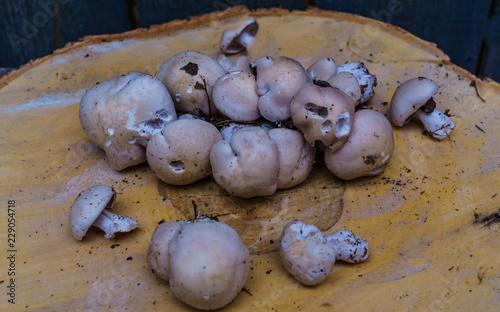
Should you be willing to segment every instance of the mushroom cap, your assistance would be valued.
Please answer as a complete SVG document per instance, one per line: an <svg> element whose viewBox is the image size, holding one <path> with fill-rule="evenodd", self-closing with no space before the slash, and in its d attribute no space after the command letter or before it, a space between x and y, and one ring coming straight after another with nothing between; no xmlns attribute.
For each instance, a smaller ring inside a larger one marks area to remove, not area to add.
<svg viewBox="0 0 500 312"><path fill-rule="evenodd" d="M286 189L297 185L305 181L312 169L316 152L316 148L310 146L305 140L301 132L290 129L284 128L273 128L268 133L269 138L277 144L279 158L278 189Z"/></svg>
<svg viewBox="0 0 500 312"><path fill-rule="evenodd" d="M220 43L220 48L224 53L233 54L240 52L245 49L249 48L253 42L258 32L259 26L257 22L254 18L248 18L242 26L235 30L231 31L223 31Z"/></svg>
<svg viewBox="0 0 500 312"><path fill-rule="evenodd" d="M160 132L155 135L150 141L147 147L147 155L148 163L157 176L166 183L176 185L184 185L189 184L210 175L211 171L210 158L210 153L213 146L217 141L222 140L222 136L215 126L205 121L197 119L181 119L169 124Z"/></svg>
<svg viewBox="0 0 500 312"><path fill-rule="evenodd" d="M186 222L184 221L170 221L159 224L153 234L147 250L147 259L154 273L162 279L168 282L170 277L170 263L168 250L172 239Z"/></svg>
<svg viewBox="0 0 500 312"><path fill-rule="evenodd" d="M316 285L323 281L330 273L333 268L335 261L335 248L327 242L320 230L315 225L306 224L301 221L295 220L288 223L283 230L280 241L280 254L281 260L284 266L297 280L306 285Z"/></svg>
<svg viewBox="0 0 500 312"><path fill-rule="evenodd" d="M183 225L171 241L169 247L170 269L170 279L169 283L172 291L180 300L198 309L215 309L220 308L230 303L244 286L246 281L250 263L250 256L248 250L235 230L226 224L205 219Z"/></svg>
<svg viewBox="0 0 500 312"><path fill-rule="evenodd" d="M231 119L237 121L253 121L259 118L260 114L258 105L259 101L259 96L256 91L256 83L255 76L249 72L237 71L233 71L222 76L218 79L213 88L212 99L215 106L222 114Z"/></svg>
<svg viewBox="0 0 500 312"><path fill-rule="evenodd" d="M346 142L337 151L325 150L324 159L327 167L333 174L342 179L349 180L364 176L376 175L380 173L384 170L392 155L394 148L394 143L393 130L391 125L384 115L376 111L370 110L360 110L354 114L352 130Z"/></svg>
<svg viewBox="0 0 500 312"><path fill-rule="evenodd" d="M210 101L213 86L219 77L225 74L225 70L220 63L209 56L195 51L186 51L177 54L168 59L161 67L157 76L165 85L174 100L175 107L178 112L186 113L190 113L201 116L209 116L215 113L215 107Z"/></svg>
<svg viewBox="0 0 500 312"><path fill-rule="evenodd" d="M358 81L358 83L361 89L361 96L360 103L364 103L373 97L375 93L373 88L377 85L377 81L376 77L369 73L368 69L363 62L349 62L341 65L337 67L337 73L346 72L352 73Z"/></svg>
<svg viewBox="0 0 500 312"><path fill-rule="evenodd" d="M82 129L91 141L104 150L114 170L122 170L128 167L144 162L146 158L145 147L150 138L162 129L164 125L176 119L176 114L173 102L165 86L153 76L133 72L117 78L102 82L88 90L82 98L79 108L79 116Z"/></svg>
<svg viewBox="0 0 500 312"><path fill-rule="evenodd" d="M239 130L231 135L229 143L227 140L221 140L214 145L210 154L210 160L212 167L212 174L216 182L229 193L236 196L247 198L258 196L268 196L273 194L277 188L277 181L279 166L279 155L276 143L272 141L261 127L247 127Z"/></svg>
<svg viewBox="0 0 500 312"><path fill-rule="evenodd" d="M346 140L351 130L352 118L354 114L354 103L350 97L338 89L329 87L322 87L309 83L302 87L296 94L290 105L293 123L304 135L305 140L312 146L315 146L317 140L323 144L333 150L339 148Z"/></svg>
<svg viewBox="0 0 500 312"><path fill-rule="evenodd" d="M224 54L217 54L216 59L226 71L227 72L237 71L241 71L250 72L250 59L247 55L243 55L239 57L234 61L229 60Z"/></svg>
<svg viewBox="0 0 500 312"><path fill-rule="evenodd" d="M328 81L337 74L337 67L335 62L331 57L327 57L322 59L318 60L311 65L307 70L312 80L319 81Z"/></svg>
<svg viewBox="0 0 500 312"><path fill-rule="evenodd" d="M73 235L77 240L81 240L85 235L94 222L101 214L104 209L111 209L114 205L116 194L115 190L111 187L106 185L98 185L86 189L79 194L72 205L70 211L69 221Z"/></svg>
<svg viewBox="0 0 500 312"><path fill-rule="evenodd" d="M401 127L412 119L416 111L430 100L434 94L438 93L438 87L436 83L430 79L422 77L418 77L409 80L401 84L395 91L391 100L390 110L392 122L397 126Z"/></svg>
<svg viewBox="0 0 500 312"><path fill-rule="evenodd" d="M311 82L310 76L301 64L297 61L291 58L281 56L274 59L269 56L259 58L252 63L257 69L257 94L260 95L259 104L259 109L262 116L269 121L276 122L288 119L291 115L290 108L290 102L297 91L305 84Z"/></svg>
<svg viewBox="0 0 500 312"><path fill-rule="evenodd" d="M355 104L355 106L359 104L361 100L361 89L357 80L351 73L347 72L341 72L331 78L327 81L332 87L337 88L345 93L352 99Z"/></svg>

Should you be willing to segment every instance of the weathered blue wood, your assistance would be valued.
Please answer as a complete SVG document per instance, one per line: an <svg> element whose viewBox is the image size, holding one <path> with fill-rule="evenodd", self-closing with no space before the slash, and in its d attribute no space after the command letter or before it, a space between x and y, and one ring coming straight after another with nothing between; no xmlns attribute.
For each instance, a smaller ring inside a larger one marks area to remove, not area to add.
<svg viewBox="0 0 500 312"><path fill-rule="evenodd" d="M245 5L250 9L276 7L280 7L288 9L303 10L306 8L306 0L277 0L273 1L265 0L212 0L208 1L196 0L186 0L182 1L174 0L137 0L138 14L141 27L148 27L155 24L164 23L176 19L184 19L190 16L198 15L208 13L215 11L221 11L234 6L241 5Z"/></svg>
<svg viewBox="0 0 500 312"><path fill-rule="evenodd" d="M485 32L484 48L483 55L484 59L480 63L480 67L478 70L479 75L483 77L488 77L500 82L500 0L496 0L495 4L490 12Z"/></svg>
<svg viewBox="0 0 500 312"><path fill-rule="evenodd" d="M326 9L347 12L373 18L399 26L419 37L437 44L437 46L450 56L452 62L474 73L478 64L483 32L492 0L481 1L457 0L414 1L408 0L355 0L351 1L339 0L315 0L315 6Z"/></svg>
<svg viewBox="0 0 500 312"><path fill-rule="evenodd" d="M102 1L96 0L79 1L75 0L0 0L0 59L0 67L17 67L27 62L31 59L38 58L50 54L54 50L63 46L68 42L75 41L86 35L123 32L131 29L131 22L129 16L128 4L127 0Z"/></svg>

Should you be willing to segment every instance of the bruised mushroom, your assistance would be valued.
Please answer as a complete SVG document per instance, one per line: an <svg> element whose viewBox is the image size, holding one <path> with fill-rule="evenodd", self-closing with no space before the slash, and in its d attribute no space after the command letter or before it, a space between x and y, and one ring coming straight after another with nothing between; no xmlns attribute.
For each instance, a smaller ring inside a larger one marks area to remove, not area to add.
<svg viewBox="0 0 500 312"><path fill-rule="evenodd" d="M73 235L77 240L81 240L86 234L91 225L99 228L105 232L105 238L109 239L114 237L115 233L120 232L127 232L131 231L139 226L137 222L131 218L118 215L107 210L112 208L115 202L116 192L112 187L104 185L97 185L84 190L78 196L71 207L69 219Z"/></svg>
<svg viewBox="0 0 500 312"><path fill-rule="evenodd" d="M363 62L352 62L343 64L337 67L337 73L348 72L352 74L356 78L361 89L361 94L360 103L364 103L373 97L375 93L373 88L377 85L376 77L370 74L368 70Z"/></svg>
<svg viewBox="0 0 500 312"><path fill-rule="evenodd" d="M360 110L354 114L352 129L347 140L338 150L334 151L327 149L324 156L325 162L327 167L333 174L342 179L349 180L364 176L370 176L382 173L391 158L394 148L394 140L392 126L382 113L371 110Z"/></svg>
<svg viewBox="0 0 500 312"><path fill-rule="evenodd" d="M305 140L312 146L315 146L316 142L320 141L324 146L329 147L332 151L338 149L346 140L351 130L351 122L354 111L354 103L351 98L341 91L337 89L329 87L321 87L310 83L302 87L296 94L290 105L293 123L304 135Z"/></svg>
<svg viewBox="0 0 500 312"><path fill-rule="evenodd" d="M224 31L221 38L220 44L220 48L224 53L233 54L240 52L243 50L248 49L254 40L258 32L259 26L256 20L252 18L250 18L245 21L244 25L237 29L233 31Z"/></svg>
<svg viewBox="0 0 500 312"><path fill-rule="evenodd" d="M262 116L269 121L276 122L286 120L291 116L290 107L290 103L294 95L302 86L311 81L309 75L300 63L293 59L287 57L281 56L275 59L269 56L259 58L252 63L257 72L257 93L260 97L259 102L259 109Z"/></svg>
<svg viewBox="0 0 500 312"><path fill-rule="evenodd" d="M248 250L235 230L226 224L205 218L197 218L194 222L164 223L159 226L153 235L148 250L148 259L155 273L162 278L166 277L172 291L178 299L198 309L211 310L220 308L230 303L245 285L250 265L250 256Z"/></svg>
<svg viewBox="0 0 500 312"><path fill-rule="evenodd" d="M333 268L336 260L340 260L352 263L357 263L367 260L369 254L368 250L369 246L367 241L362 239L357 235L349 231L342 231L332 234L324 236L317 227L311 224L307 224L301 221L293 220L288 223L283 229L280 241L280 254L281 260L285 268L301 283L312 286L320 283L329 275Z"/></svg>
<svg viewBox="0 0 500 312"><path fill-rule="evenodd" d="M212 98L215 106L222 114L235 121L254 121L260 117L259 109L258 105L259 101L259 97L256 91L256 83L255 76L248 72L238 71L234 71L226 74L218 79L213 88Z"/></svg>
<svg viewBox="0 0 500 312"><path fill-rule="evenodd" d="M177 54L168 59L161 67L157 76L165 85L174 100L175 107L178 112L189 113L201 116L212 116L215 112L215 108L211 100L213 86L219 77L225 74L224 68L215 60L209 56L198 52L190 51L186 51Z"/></svg>
<svg viewBox="0 0 500 312"><path fill-rule="evenodd" d="M313 81L327 81L336 75L337 71L337 66L332 58L327 57L322 59L318 60L310 66L307 70L310 76Z"/></svg>
<svg viewBox="0 0 500 312"><path fill-rule="evenodd" d="M392 121L395 125L400 127L406 124L415 116L424 126L427 131L435 138L439 140L445 139L456 126L450 118L435 108L436 104L432 96L438 92L438 87L436 83L430 79L422 77L418 77L409 80L400 85L396 90L391 101L391 117Z"/></svg>
<svg viewBox="0 0 500 312"><path fill-rule="evenodd" d="M299 132L291 129L281 128L273 128L268 133L269 138L277 144L279 156L279 163L278 180L277 189L286 189L297 185L305 181L312 169L314 162L314 158L316 154L316 148L310 146L304 139L303 135Z"/></svg>
<svg viewBox="0 0 500 312"><path fill-rule="evenodd" d="M102 82L88 90L82 98L79 108L79 116L82 129L91 141L104 150L114 170L122 170L128 167L144 162L146 158L145 148L149 139L167 124L176 119L176 114L173 102L165 86L155 77L135 72Z"/></svg>
<svg viewBox="0 0 500 312"><path fill-rule="evenodd" d="M215 126L205 121L197 119L182 119L169 124L160 132L155 135L150 141L147 148L147 155L148 163L157 176L166 183L176 185L184 185L189 184L210 175L211 171L210 158L210 152L213 146L217 141L222 140L222 136Z"/></svg>
<svg viewBox="0 0 500 312"><path fill-rule="evenodd" d="M212 167L212 173L216 182L229 193L236 196L247 198L258 196L265 196L272 195L277 190L277 181L279 166L279 155L276 143L271 140L263 129L259 127L245 127L232 134L229 141L225 140L221 140L214 145L210 154L210 160Z"/></svg>

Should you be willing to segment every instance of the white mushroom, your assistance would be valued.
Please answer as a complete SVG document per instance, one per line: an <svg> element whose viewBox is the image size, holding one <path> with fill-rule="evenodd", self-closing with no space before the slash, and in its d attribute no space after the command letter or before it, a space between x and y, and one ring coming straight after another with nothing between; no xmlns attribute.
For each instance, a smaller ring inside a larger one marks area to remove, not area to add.
<svg viewBox="0 0 500 312"><path fill-rule="evenodd" d="M198 218L192 222L167 223L160 225L153 235L148 252L148 259L155 273L162 278L166 278L174 295L182 301L198 309L211 310L223 307L230 303L245 285L250 265L250 256L248 250L235 230L228 225L205 218Z"/></svg>
<svg viewBox="0 0 500 312"><path fill-rule="evenodd" d="M333 174L342 179L349 180L364 176L370 176L379 174L383 172L391 158L394 148L394 143L393 130L391 125L384 115L376 111L370 110L360 110L354 114L351 133L344 144L337 150L333 151L326 149L324 156L326 166Z"/></svg>
<svg viewBox="0 0 500 312"><path fill-rule="evenodd" d="M79 108L79 116L82 129L91 141L104 150L114 170L121 170L143 162L147 159L145 151L147 143L152 136L158 132L167 124L177 118L173 102L165 86L155 77L135 72L103 82L89 89L82 98Z"/></svg>
<svg viewBox="0 0 500 312"><path fill-rule="evenodd" d="M282 263L289 273L293 275L298 281L306 285L316 285L323 281L330 273L334 267L335 259L335 248L327 242L323 235L316 226L303 223L302 221L295 220L288 223L283 230L280 241L280 255Z"/></svg>
<svg viewBox="0 0 500 312"><path fill-rule="evenodd" d="M307 71L313 81L327 81L336 75L337 71L337 66L333 59L329 57L315 61L307 70Z"/></svg>
<svg viewBox="0 0 500 312"><path fill-rule="evenodd" d="M336 259L351 263L358 263L367 260L369 256L369 244L368 242L352 232L347 230L345 230L324 236L328 243L334 246L336 254Z"/></svg>
<svg viewBox="0 0 500 312"><path fill-rule="evenodd" d="M352 74L356 78L361 89L361 94L360 103L364 103L373 97L375 93L373 88L377 85L376 77L370 74L364 63L360 62L352 62L343 64L337 67L337 73L348 72Z"/></svg>
<svg viewBox="0 0 500 312"><path fill-rule="evenodd" d="M224 68L215 60L209 56L195 51L186 51L177 54L168 59L161 67L157 76L165 85L174 100L175 107L178 112L186 113L190 113L201 116L211 116L215 114L215 106L211 102L212 90L213 86L219 77L225 74Z"/></svg>
<svg viewBox="0 0 500 312"><path fill-rule="evenodd" d="M138 223L130 217L126 217L115 214L109 211L113 207L116 196L116 192L112 187L104 185L98 185L86 189L80 193L71 206L69 220L73 235L77 240L81 240L86 234L91 225L99 228L105 232L105 238L109 239L114 237L115 233L120 232L128 232L138 227Z"/></svg>
<svg viewBox="0 0 500 312"><path fill-rule="evenodd" d="M220 133L215 126L205 121L197 119L182 119L169 124L160 132L155 135L150 141L147 147L147 160L151 168L160 179L166 183L174 185L187 185L203 178L211 174L210 153L213 146L216 142L223 139Z"/></svg>
<svg viewBox="0 0 500 312"><path fill-rule="evenodd" d="M347 72L341 72L331 78L327 81L331 86L339 89L348 95L352 99L356 106L360 104L361 98L361 89L357 80L351 73Z"/></svg>
<svg viewBox="0 0 500 312"><path fill-rule="evenodd" d="M415 116L422 123L427 131L435 138L439 140L445 139L456 126L450 118L435 108L436 104L432 96L438 92L438 87L436 83L430 79L422 77L418 77L409 80L400 85L396 90L391 101L391 118L393 123L397 126L402 126L409 122Z"/></svg>
<svg viewBox="0 0 500 312"><path fill-rule="evenodd" d="M259 26L256 20L252 18L248 18L242 26L235 30L231 31L224 31L221 38L220 45L220 49L225 53L232 54L237 53L249 48L253 42L258 32Z"/></svg>
<svg viewBox="0 0 500 312"><path fill-rule="evenodd" d="M261 127L245 127L232 134L229 141L225 140L221 140L214 145L210 154L210 160L212 167L212 174L216 182L229 193L236 196L247 198L258 196L266 196L271 195L277 190L277 181L279 166L279 155L276 143L272 141Z"/></svg>
<svg viewBox="0 0 500 312"><path fill-rule="evenodd" d="M291 116L290 107L290 103L293 97L300 88L307 83L311 82L310 76L300 63L293 59L281 56L275 59L269 56L259 58L252 63L257 73L257 94L260 95L259 104L259 109L262 116L269 121L276 122L286 120Z"/></svg>

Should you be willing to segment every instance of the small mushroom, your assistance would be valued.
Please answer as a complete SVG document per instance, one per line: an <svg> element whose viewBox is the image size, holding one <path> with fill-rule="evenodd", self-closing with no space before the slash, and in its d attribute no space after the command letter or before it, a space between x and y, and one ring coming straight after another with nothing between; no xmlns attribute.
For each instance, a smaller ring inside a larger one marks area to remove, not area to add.
<svg viewBox="0 0 500 312"><path fill-rule="evenodd" d="M212 174L216 182L229 193L236 196L247 198L258 196L268 196L274 194L277 188L277 181L279 166L279 156L277 147L275 142L273 142L262 128L253 126L254 127L245 127L232 134L229 141L225 140L221 140L214 145L210 154L210 160L212 167Z"/></svg>
<svg viewBox="0 0 500 312"><path fill-rule="evenodd" d="M345 230L324 236L328 243L334 246L336 254L336 259L351 263L358 263L367 260L369 256L369 244L368 242L352 232L347 230Z"/></svg>
<svg viewBox="0 0 500 312"><path fill-rule="evenodd" d="M324 157L327 168L335 175L340 178L345 180L349 180L364 176L370 176L379 174L384 171L392 155L394 148L394 140L392 126L382 113L371 110L360 110L354 114L352 129L347 140L338 150L332 151L328 149L325 152Z"/></svg>
<svg viewBox="0 0 500 312"><path fill-rule="evenodd" d="M297 220L288 223L283 229L280 241L280 254L281 260L286 270L296 278L301 283L312 286L320 283L329 275L334 266L336 252L334 246L329 244L317 227Z"/></svg>
<svg viewBox="0 0 500 312"><path fill-rule="evenodd" d="M293 59L282 56L275 59L269 56L256 59L252 64L257 73L257 93L260 97L259 102L259 109L262 116L269 121L276 122L286 120L291 116L290 107L290 103L293 97L299 89L307 83L311 82L310 76L300 63Z"/></svg>
<svg viewBox="0 0 500 312"><path fill-rule="evenodd" d="M254 121L260 117L259 106L259 97L256 91L256 83L255 76L249 72L237 71L232 71L220 77L215 84L213 89L212 98L215 106L222 114L235 121Z"/></svg>
<svg viewBox="0 0 500 312"><path fill-rule="evenodd" d="M279 156L279 163L278 180L277 189L286 189L297 185L305 181L312 169L316 152L316 148L310 146L304 139L303 135L299 132L291 129L283 128L275 128L268 131L269 138L277 144Z"/></svg>
<svg viewBox="0 0 500 312"><path fill-rule="evenodd" d="M211 124L205 121L197 119L181 119L169 124L160 132L155 135L150 141L147 147L147 160L151 168L160 179L166 183L174 185L187 185L203 178L211 174L210 156L210 152L214 144L218 141L223 139L217 128Z"/></svg>
<svg viewBox="0 0 500 312"><path fill-rule="evenodd" d="M304 135L305 140L312 146L316 146L317 140L325 146L332 150L338 149L346 140L351 130L352 117L354 114L354 103L350 97L343 92L335 88L327 87L322 87L309 83L302 87L295 95L290 105L292 119L294 124Z"/></svg>
<svg viewBox="0 0 500 312"><path fill-rule="evenodd" d="M445 139L456 126L450 118L435 108L436 104L432 96L438 92L438 87L436 83L430 79L422 77L418 77L409 80L401 84L396 90L391 101L391 117L392 121L395 125L400 127L406 124L415 116L424 126L427 131L435 138L439 140Z"/></svg>
<svg viewBox="0 0 500 312"><path fill-rule="evenodd" d="M331 78L327 82L333 87L337 88L345 93L352 99L356 106L360 104L361 98L361 89L357 80L351 73L347 72L341 72Z"/></svg>
<svg viewBox="0 0 500 312"><path fill-rule="evenodd" d="M315 61L307 70L307 71L313 81L327 81L336 75L337 71L337 66L333 59L329 57Z"/></svg>
<svg viewBox="0 0 500 312"><path fill-rule="evenodd" d="M168 59L161 67L157 75L158 78L164 83L174 102L176 110L183 113L190 113L201 116L211 116L215 114L215 106L211 102L212 90L213 86L219 77L225 74L224 68L215 60L209 56L195 51L186 51L177 54Z"/></svg>
<svg viewBox="0 0 500 312"><path fill-rule="evenodd" d="M112 187L104 185L97 185L84 190L78 196L71 207L69 219L73 235L78 240L82 240L91 226L99 228L105 232L105 238L109 239L114 237L115 233L120 232L127 232L131 231L139 226L137 222L131 218L118 215L107 210L112 208L114 204L116 196L116 192Z"/></svg>
<svg viewBox="0 0 500 312"><path fill-rule="evenodd" d="M251 72L250 65L250 59L248 56L244 55L239 57L234 61L229 60L224 54L217 54L216 59L226 71L226 72L239 71Z"/></svg>
<svg viewBox="0 0 500 312"><path fill-rule="evenodd" d="M148 259L153 270L160 278L166 278L174 295L179 299L187 304L199 309L210 310L217 309L225 306L231 302L245 285L250 265L250 256L248 250L235 230L226 224L205 218L198 218L191 222L168 222L160 225L153 235L148 250Z"/></svg>
<svg viewBox="0 0 500 312"><path fill-rule="evenodd" d="M361 89L361 94L360 103L364 103L373 97L375 93L373 88L377 85L376 77L370 74L368 70L363 62L352 62L343 64L337 67L337 73L348 72L352 74L356 78Z"/></svg>
<svg viewBox="0 0 500 312"><path fill-rule="evenodd" d="M252 18L248 18L242 26L237 29L233 31L223 31L220 43L220 48L224 53L233 54L237 53L249 48L253 42L257 34L259 27L258 22Z"/></svg>
<svg viewBox="0 0 500 312"><path fill-rule="evenodd" d="M186 223L185 221L170 221L159 224L153 234L147 250L147 260L155 274L162 279L168 282L170 278L170 264L168 252L171 240Z"/></svg>
<svg viewBox="0 0 500 312"><path fill-rule="evenodd" d="M82 98L79 108L79 116L82 129L91 141L104 150L114 170L122 170L126 168L146 161L146 155L145 151L147 143L152 136L161 130L164 126L177 118L173 102L165 86L155 77L135 72L102 82L88 90Z"/></svg>

